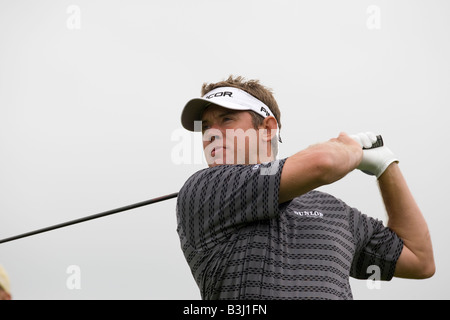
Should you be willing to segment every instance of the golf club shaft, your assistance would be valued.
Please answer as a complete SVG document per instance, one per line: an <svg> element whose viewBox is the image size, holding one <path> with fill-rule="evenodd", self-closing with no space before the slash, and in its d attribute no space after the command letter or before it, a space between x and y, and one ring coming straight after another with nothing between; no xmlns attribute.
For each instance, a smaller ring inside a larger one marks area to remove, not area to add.
<svg viewBox="0 0 450 320"><path fill-rule="evenodd" d="M44 228L21 234L3 239L0 240L0 244L26 237L49 231L68 226L98 218L117 213L133 209L166 200L177 197L179 193L173 193L168 195L167 195L137 203L115 209L92 215L81 218L58 224ZM381 135L377 135L377 141L368 149L380 147L384 145Z"/></svg>
<svg viewBox="0 0 450 320"><path fill-rule="evenodd" d="M113 214L129 210L148 205L173 198L177 197L178 193L173 193L168 195L167 195L144 201L126 206L110 210L96 214L91 215L81 218L58 224L25 233L3 239L0 240L0 244L26 237L49 231L68 226L91 220Z"/></svg>

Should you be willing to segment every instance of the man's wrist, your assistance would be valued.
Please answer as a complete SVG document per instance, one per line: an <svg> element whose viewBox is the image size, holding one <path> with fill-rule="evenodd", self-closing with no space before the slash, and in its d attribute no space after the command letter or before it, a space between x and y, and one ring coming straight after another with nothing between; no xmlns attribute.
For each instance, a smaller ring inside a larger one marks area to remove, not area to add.
<svg viewBox="0 0 450 320"><path fill-rule="evenodd" d="M399 169L398 160L394 160L389 164L388 165L384 171L379 175L377 179L381 182L383 180L387 180L385 179L391 178L395 176L396 172L399 172Z"/></svg>

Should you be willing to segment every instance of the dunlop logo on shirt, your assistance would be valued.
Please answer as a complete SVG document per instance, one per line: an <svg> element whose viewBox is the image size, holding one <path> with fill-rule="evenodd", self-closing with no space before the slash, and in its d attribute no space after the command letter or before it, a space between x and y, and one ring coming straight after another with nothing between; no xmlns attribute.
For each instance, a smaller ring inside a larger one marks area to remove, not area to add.
<svg viewBox="0 0 450 320"><path fill-rule="evenodd" d="M317 211L294 211L295 214L299 216L308 217L323 218L324 216L325 215L321 212Z"/></svg>

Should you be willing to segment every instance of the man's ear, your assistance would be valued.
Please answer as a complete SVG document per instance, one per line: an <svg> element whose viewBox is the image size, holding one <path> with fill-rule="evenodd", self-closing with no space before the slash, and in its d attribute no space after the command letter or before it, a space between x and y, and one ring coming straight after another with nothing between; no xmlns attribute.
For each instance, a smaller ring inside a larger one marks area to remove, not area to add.
<svg viewBox="0 0 450 320"><path fill-rule="evenodd" d="M272 116L268 116L270 117L266 117L263 121L263 123L260 129L263 129L262 139L267 142L272 141L272 140L275 136L277 134L277 130L278 128L276 119Z"/></svg>

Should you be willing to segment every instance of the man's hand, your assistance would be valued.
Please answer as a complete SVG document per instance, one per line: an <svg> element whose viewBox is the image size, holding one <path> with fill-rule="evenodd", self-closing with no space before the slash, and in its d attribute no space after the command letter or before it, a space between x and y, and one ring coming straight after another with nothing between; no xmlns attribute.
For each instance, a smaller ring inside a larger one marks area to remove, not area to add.
<svg viewBox="0 0 450 320"><path fill-rule="evenodd" d="M388 166L394 162L399 162L391 150L385 146L376 148L363 150L363 157L361 162L357 168L367 174L371 175L375 175L378 179L384 172L388 167ZM356 135L350 136L361 145L359 146L366 148L370 148L377 140L376 135L370 131L366 133L360 133Z"/></svg>
<svg viewBox="0 0 450 320"><path fill-rule="evenodd" d="M355 139L345 133L341 133L337 138L331 139L325 144L330 144L336 143L336 147L340 150L336 150L337 152L332 154L339 155L337 158L340 162L341 161L346 159L348 163L342 162L342 165L347 165L347 168L341 168L345 171L349 172L357 168L360 164L363 158L363 151L359 143L355 143Z"/></svg>

